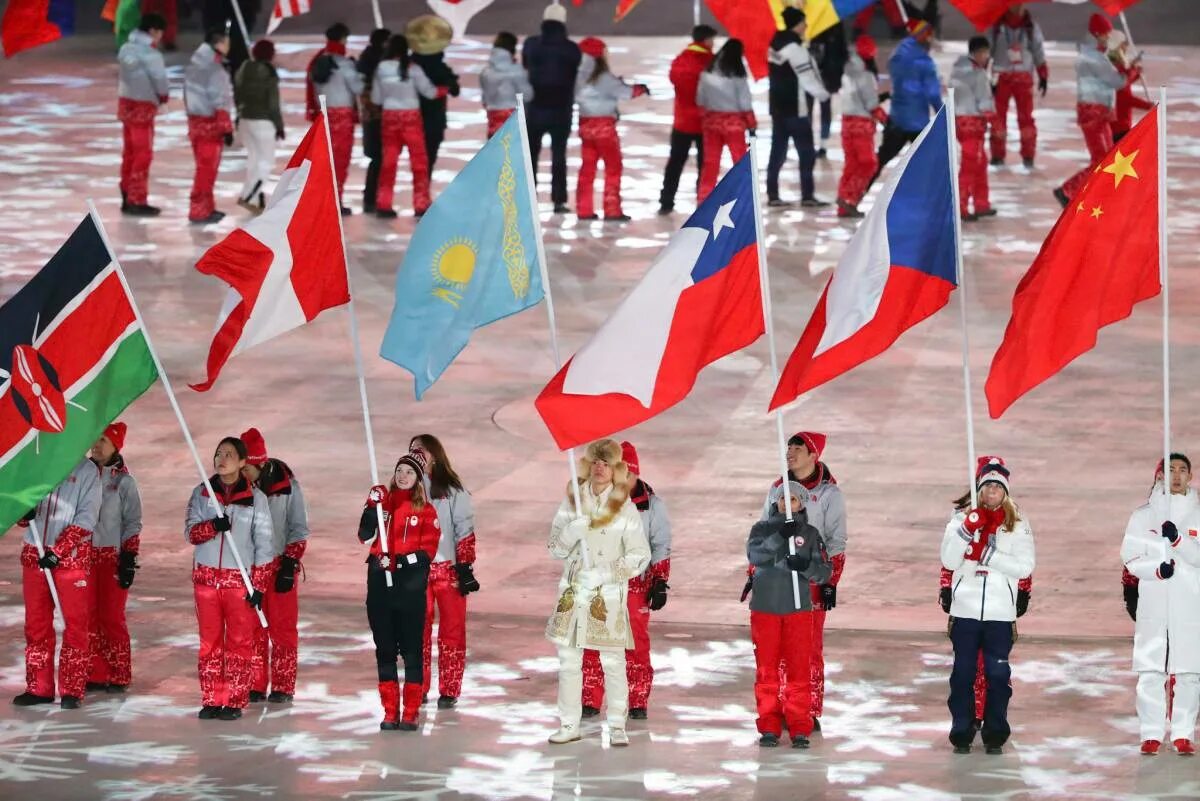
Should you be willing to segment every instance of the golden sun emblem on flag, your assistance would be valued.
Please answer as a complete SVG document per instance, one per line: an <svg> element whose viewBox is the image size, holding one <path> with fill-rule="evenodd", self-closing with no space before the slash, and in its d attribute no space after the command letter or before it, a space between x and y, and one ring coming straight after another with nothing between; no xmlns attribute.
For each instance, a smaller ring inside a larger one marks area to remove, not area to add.
<svg viewBox="0 0 1200 801"><path fill-rule="evenodd" d="M434 286L432 291L433 295L445 301L455 308L459 306L462 296L474 273L477 259L477 251L475 243L466 237L457 236L447 240L435 253L432 262Z"/></svg>

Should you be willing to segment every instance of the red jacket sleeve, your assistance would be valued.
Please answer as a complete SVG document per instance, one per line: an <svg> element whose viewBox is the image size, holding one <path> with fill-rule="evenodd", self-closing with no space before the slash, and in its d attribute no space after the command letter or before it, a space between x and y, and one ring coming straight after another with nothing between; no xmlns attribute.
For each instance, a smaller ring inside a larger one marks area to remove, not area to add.
<svg viewBox="0 0 1200 801"><path fill-rule="evenodd" d="M302 559L306 550L307 540L301 540L293 543L286 546L283 555L298 561Z"/></svg>
<svg viewBox="0 0 1200 801"><path fill-rule="evenodd" d="M216 537L218 533L211 519L197 524L192 527L189 532L189 542L194 545L198 545L208 541Z"/></svg>
<svg viewBox="0 0 1200 801"><path fill-rule="evenodd" d="M476 559L476 540L475 535L473 532L457 542L455 548L455 563L472 565Z"/></svg>
<svg viewBox="0 0 1200 801"><path fill-rule="evenodd" d="M134 535L121 544L120 549L123 552L128 552L137 555L140 550L140 535Z"/></svg>
<svg viewBox="0 0 1200 801"><path fill-rule="evenodd" d="M55 544L51 550L61 559L65 559L85 540L92 536L92 532L79 526L68 524L58 536Z"/></svg>

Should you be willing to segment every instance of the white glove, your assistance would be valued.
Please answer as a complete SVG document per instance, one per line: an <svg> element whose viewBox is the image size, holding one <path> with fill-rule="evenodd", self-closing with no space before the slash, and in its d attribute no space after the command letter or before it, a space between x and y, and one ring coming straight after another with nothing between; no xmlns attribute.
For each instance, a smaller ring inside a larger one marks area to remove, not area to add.
<svg viewBox="0 0 1200 801"><path fill-rule="evenodd" d="M586 568L579 573L579 580L580 584L584 589L591 590L599 589L602 586L610 581L611 575L611 571L606 568Z"/></svg>
<svg viewBox="0 0 1200 801"><path fill-rule="evenodd" d="M564 527L560 535L560 539L565 546L571 547L582 540L586 534L589 528L590 522L587 518L581 517L577 517L568 522Z"/></svg>

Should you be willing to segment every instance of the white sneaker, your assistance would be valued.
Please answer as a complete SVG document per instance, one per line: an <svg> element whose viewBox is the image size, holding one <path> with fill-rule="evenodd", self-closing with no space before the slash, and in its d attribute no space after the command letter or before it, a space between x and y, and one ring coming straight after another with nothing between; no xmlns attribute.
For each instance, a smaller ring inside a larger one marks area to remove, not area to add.
<svg viewBox="0 0 1200 801"><path fill-rule="evenodd" d="M550 744L564 744L580 740L581 734L579 726L575 725L563 725L547 739Z"/></svg>
<svg viewBox="0 0 1200 801"><path fill-rule="evenodd" d="M610 728L609 738L611 747L624 747L629 745L629 739L624 728Z"/></svg>

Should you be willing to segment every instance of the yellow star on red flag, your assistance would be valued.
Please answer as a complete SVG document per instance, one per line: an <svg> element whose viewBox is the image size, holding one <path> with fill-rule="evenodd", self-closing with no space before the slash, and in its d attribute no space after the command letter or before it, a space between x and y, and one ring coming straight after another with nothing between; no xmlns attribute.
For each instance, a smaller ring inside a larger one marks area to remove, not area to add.
<svg viewBox="0 0 1200 801"><path fill-rule="evenodd" d="M1113 162L1103 168L1102 171L1113 175L1115 182L1114 187L1119 187L1122 181L1126 177L1139 178L1139 177L1133 166L1133 161L1140 154L1140 149L1127 156L1122 153L1118 147Z"/></svg>

